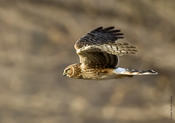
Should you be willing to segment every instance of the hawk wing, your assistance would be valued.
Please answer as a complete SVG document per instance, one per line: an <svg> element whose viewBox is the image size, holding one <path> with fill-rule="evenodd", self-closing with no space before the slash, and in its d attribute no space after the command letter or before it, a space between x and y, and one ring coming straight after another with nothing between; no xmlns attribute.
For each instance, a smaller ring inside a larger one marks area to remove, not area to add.
<svg viewBox="0 0 175 123"><path fill-rule="evenodd" d="M132 54L134 54L136 50L135 51L135 47L131 46L130 46L126 43L115 43L116 40L122 38L123 38L123 33L120 32L120 30L114 30L114 27L111 27L105 28L100 27L96 29L87 34L75 43L74 48L75 46L76 51L79 56L80 60L80 64L81 63L89 67L101 67L105 68L114 67L116 66L118 62L118 58L117 55Z"/></svg>
<svg viewBox="0 0 175 123"><path fill-rule="evenodd" d="M83 37L75 43L74 47L76 48L74 49L79 49L84 46L89 45L94 45L96 44L100 45L110 43L115 43L115 41L119 39L124 38L123 35L120 30L114 29L114 27L108 27L106 28L100 27L97 28L88 33Z"/></svg>

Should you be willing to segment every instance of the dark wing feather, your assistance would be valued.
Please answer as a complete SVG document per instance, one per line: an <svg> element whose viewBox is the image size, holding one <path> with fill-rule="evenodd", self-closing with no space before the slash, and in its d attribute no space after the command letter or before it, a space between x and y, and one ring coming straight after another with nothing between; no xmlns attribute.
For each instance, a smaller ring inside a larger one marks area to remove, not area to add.
<svg viewBox="0 0 175 123"><path fill-rule="evenodd" d="M113 68L117 65L118 61L118 57L115 55L109 54L105 52L95 51L95 48L93 52L82 52L79 54L78 54L80 59L80 63L84 64L86 67L95 68Z"/></svg>
<svg viewBox="0 0 175 123"><path fill-rule="evenodd" d="M119 31L121 30L115 29L113 28L115 27L108 27L106 28L100 27L97 28L88 33L83 37L76 42L75 45L75 49L78 49L84 46L89 45L93 45L97 44L100 45L110 43L115 43L115 41L119 39L124 38L123 35L124 34Z"/></svg>
<svg viewBox="0 0 175 123"><path fill-rule="evenodd" d="M86 49L83 49L87 46L99 46L105 44L114 44L116 40L123 38L123 33L121 33L121 31L117 29L114 29L114 27L108 27L106 28L100 27L97 28L88 33L83 37L76 42L74 46L77 51L77 55L78 54L80 59L80 63L84 64L86 67L109 68L113 68L117 65L118 61L118 58L116 54L113 54L105 51L98 48L94 47L91 49L87 51ZM79 48L81 51L82 52L78 52Z"/></svg>

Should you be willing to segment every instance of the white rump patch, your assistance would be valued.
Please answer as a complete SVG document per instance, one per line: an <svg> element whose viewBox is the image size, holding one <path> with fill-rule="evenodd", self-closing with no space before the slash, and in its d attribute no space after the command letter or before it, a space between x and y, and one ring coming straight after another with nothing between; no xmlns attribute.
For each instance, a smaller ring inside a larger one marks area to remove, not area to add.
<svg viewBox="0 0 175 123"><path fill-rule="evenodd" d="M122 73L128 72L127 71L127 69L118 67L118 68L115 69L115 72L123 74Z"/></svg>

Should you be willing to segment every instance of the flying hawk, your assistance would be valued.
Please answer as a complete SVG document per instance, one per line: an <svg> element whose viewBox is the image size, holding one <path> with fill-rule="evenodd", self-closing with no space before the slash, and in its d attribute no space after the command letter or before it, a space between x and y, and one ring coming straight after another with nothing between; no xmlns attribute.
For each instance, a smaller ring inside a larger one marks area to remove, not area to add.
<svg viewBox="0 0 175 123"><path fill-rule="evenodd" d="M123 43L115 42L119 39L125 38L123 37L123 33L120 30L116 29L113 28L115 27L108 27L106 28L100 27L97 28L91 31L81 38L81 39L77 40L74 46L79 57L80 61L80 63L73 64L68 66L64 69L63 75L71 78L82 79L94 79L98 80L103 79L115 79L123 77L131 77L137 75L155 75L159 74L156 71L152 70L140 71L133 69L130 70L126 68L117 67L117 66L119 59L118 57L121 56L126 55L135 54L137 51L135 46L132 46L127 43Z"/></svg>

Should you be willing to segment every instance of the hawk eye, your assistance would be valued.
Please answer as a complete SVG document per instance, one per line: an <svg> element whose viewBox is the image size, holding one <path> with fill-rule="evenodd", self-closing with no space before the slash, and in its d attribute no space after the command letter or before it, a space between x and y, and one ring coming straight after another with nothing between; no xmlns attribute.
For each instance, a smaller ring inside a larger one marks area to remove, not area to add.
<svg viewBox="0 0 175 123"><path fill-rule="evenodd" d="M70 74L72 74L71 68L67 68L65 71L65 73Z"/></svg>
<svg viewBox="0 0 175 123"><path fill-rule="evenodd" d="M71 68L68 68L64 71L67 73L70 69Z"/></svg>

